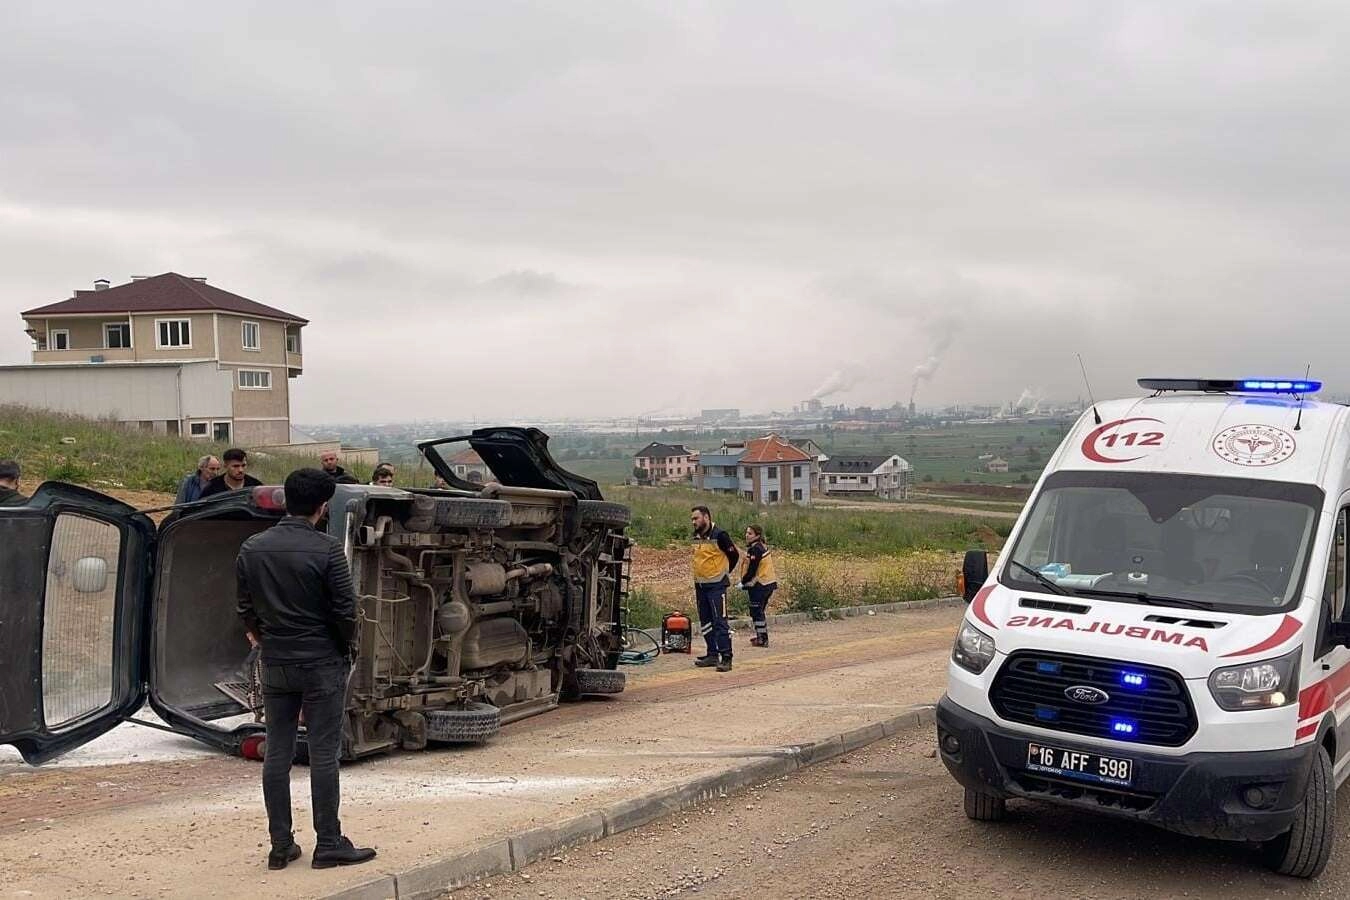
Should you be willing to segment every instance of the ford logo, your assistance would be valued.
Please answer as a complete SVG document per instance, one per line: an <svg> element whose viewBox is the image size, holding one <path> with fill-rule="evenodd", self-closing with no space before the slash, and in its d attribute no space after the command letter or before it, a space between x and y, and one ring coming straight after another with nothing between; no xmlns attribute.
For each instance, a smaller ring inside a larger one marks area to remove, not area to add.
<svg viewBox="0 0 1350 900"><path fill-rule="evenodd" d="M1111 696L1104 691L1094 687L1081 685L1067 687L1063 692L1069 700L1079 703L1091 705L1098 705L1109 701Z"/></svg>

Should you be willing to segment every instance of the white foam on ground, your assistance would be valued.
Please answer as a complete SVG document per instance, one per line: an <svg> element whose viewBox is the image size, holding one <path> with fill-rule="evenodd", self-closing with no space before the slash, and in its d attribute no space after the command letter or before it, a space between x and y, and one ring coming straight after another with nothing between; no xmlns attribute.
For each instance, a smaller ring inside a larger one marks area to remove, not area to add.
<svg viewBox="0 0 1350 900"><path fill-rule="evenodd" d="M185 736L129 723L123 723L99 738L45 764L41 768L62 768L180 761L218 756L222 753ZM15 748L3 745L0 749L0 774L19 774L38 770L26 763ZM137 714L139 718L159 724L164 724L146 708ZM228 728L236 720L224 720L221 725ZM252 720L250 715L244 721Z"/></svg>

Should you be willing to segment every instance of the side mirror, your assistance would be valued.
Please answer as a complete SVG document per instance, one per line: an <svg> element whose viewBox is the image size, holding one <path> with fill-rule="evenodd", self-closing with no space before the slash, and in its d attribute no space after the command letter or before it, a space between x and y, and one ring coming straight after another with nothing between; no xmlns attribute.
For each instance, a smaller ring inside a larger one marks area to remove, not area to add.
<svg viewBox="0 0 1350 900"><path fill-rule="evenodd" d="M74 589L81 593L101 593L106 590L108 579L108 566L107 561L99 557L82 557L75 562L71 570L71 579Z"/></svg>
<svg viewBox="0 0 1350 900"><path fill-rule="evenodd" d="M988 578L988 556L986 551L980 550L970 550L965 553L962 569L963 595L964 602L969 603Z"/></svg>

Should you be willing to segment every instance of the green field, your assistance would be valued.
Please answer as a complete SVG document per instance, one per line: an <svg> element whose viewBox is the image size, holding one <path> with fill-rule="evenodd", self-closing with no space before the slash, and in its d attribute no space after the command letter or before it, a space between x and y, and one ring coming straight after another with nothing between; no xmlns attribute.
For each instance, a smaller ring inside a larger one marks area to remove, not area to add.
<svg viewBox="0 0 1350 900"><path fill-rule="evenodd" d="M1033 483L1065 434L1065 426L1016 424L1000 425L982 424L924 428L888 429L879 426L876 432L857 432L826 429L786 436L813 438L829 455L897 453L913 465L917 482L1024 484ZM699 451L719 447L723 439L738 440L763 436L763 430L715 432L711 435L674 431L625 435L558 435L550 441L550 449L563 466L606 485L623 483L631 474L634 454L653 440L668 443L681 443ZM986 463L978 458L986 454L1002 457L1010 463L1010 473L994 474L983 471Z"/></svg>
<svg viewBox="0 0 1350 900"><path fill-rule="evenodd" d="M740 544L746 524L756 523L765 528L769 543L784 550L855 554L860 556L891 555L920 550L963 550L974 547L995 548L1010 531L1011 520L963 516L921 511L816 508L788 505L761 507L729 495L716 495L680 487L645 488L614 487L605 496L631 506L634 521L628 533L643 545L660 548L689 541L689 515L692 505L709 505L717 523Z"/></svg>

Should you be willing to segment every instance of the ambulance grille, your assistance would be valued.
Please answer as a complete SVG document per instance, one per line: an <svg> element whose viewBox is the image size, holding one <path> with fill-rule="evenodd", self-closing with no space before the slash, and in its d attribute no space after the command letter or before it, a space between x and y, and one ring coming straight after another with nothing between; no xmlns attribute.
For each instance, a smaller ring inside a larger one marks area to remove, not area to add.
<svg viewBox="0 0 1350 900"><path fill-rule="evenodd" d="M1065 654L1019 651L1012 653L995 679L989 696L994 709L1005 720L1063 732L1134 743L1180 747L1196 732L1197 722L1183 679L1174 671L1150 666ZM1095 688L1108 699L1091 705L1069 699L1066 691L1075 687Z"/></svg>

